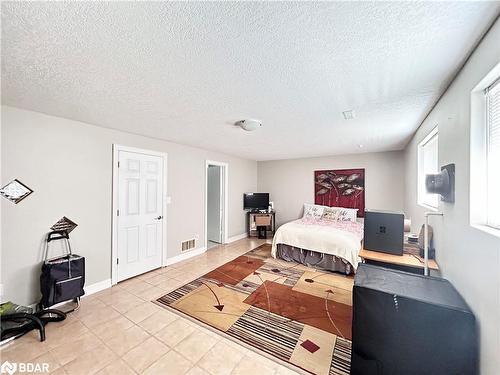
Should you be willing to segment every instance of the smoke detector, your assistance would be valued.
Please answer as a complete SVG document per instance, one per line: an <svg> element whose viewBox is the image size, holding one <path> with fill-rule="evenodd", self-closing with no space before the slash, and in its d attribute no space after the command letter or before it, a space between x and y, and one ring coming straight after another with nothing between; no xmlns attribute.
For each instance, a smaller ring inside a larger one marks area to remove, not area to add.
<svg viewBox="0 0 500 375"><path fill-rule="evenodd" d="M252 119L244 119L246 120L241 120L235 123L235 125L239 126L246 131L253 131L261 127L262 127L262 123L260 120Z"/></svg>
<svg viewBox="0 0 500 375"><path fill-rule="evenodd" d="M355 110L346 110L348 111L343 111L342 114L345 120L351 120L355 119L356 115L354 111Z"/></svg>

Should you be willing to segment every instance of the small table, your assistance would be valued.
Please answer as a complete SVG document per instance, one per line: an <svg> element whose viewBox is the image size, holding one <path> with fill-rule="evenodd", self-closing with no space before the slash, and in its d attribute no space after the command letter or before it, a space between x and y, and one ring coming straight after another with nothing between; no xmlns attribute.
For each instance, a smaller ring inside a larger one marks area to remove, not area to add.
<svg viewBox="0 0 500 375"><path fill-rule="evenodd" d="M381 266L419 274L423 274L424 270L424 259L409 253L403 253L403 255L396 255L380 252L363 249L360 251L359 255L365 263L377 265ZM435 260L429 258L428 263L429 270L439 272L439 267Z"/></svg>
<svg viewBox="0 0 500 375"><path fill-rule="evenodd" d="M247 231L248 237L254 237L258 235L258 231L256 223L256 217L270 217L270 225L266 229L267 234L272 238L275 232L276 227L275 220L275 211L267 212L253 212L249 211L247 214Z"/></svg>

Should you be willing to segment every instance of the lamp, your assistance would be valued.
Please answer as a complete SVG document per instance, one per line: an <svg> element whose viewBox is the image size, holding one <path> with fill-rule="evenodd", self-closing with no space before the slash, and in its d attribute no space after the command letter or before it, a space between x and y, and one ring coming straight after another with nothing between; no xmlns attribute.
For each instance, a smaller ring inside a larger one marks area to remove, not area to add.
<svg viewBox="0 0 500 375"><path fill-rule="evenodd" d="M247 131L253 131L261 127L262 127L262 123L260 120L252 119L247 119L243 120L237 121L235 125L239 126L243 129Z"/></svg>

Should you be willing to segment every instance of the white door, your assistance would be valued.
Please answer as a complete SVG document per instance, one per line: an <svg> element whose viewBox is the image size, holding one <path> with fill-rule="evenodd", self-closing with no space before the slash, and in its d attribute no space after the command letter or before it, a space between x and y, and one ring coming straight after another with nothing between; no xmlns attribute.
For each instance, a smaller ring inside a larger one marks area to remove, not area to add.
<svg viewBox="0 0 500 375"><path fill-rule="evenodd" d="M222 181L222 166L209 165L207 171L207 230L208 240L217 243L222 243L222 218L223 212L222 206L223 202L222 189L223 184Z"/></svg>
<svg viewBox="0 0 500 375"><path fill-rule="evenodd" d="M163 230L163 183L164 179L163 172L163 157L125 151L119 151L118 156L119 163L118 174L118 210L117 215L118 225L117 244L118 249L117 272L117 282L162 266Z"/></svg>

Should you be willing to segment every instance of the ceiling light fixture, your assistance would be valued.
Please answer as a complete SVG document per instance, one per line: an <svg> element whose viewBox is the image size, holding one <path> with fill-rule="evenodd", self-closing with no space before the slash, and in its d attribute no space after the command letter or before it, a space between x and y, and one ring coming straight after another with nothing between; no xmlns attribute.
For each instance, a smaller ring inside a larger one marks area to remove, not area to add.
<svg viewBox="0 0 500 375"><path fill-rule="evenodd" d="M244 119L246 120L241 120L235 123L235 125L239 126L246 131L253 131L261 127L262 127L262 123L260 120L252 119Z"/></svg>
<svg viewBox="0 0 500 375"><path fill-rule="evenodd" d="M342 114L345 120L353 120L355 118L355 114L354 110L346 110L348 111L343 111Z"/></svg>

